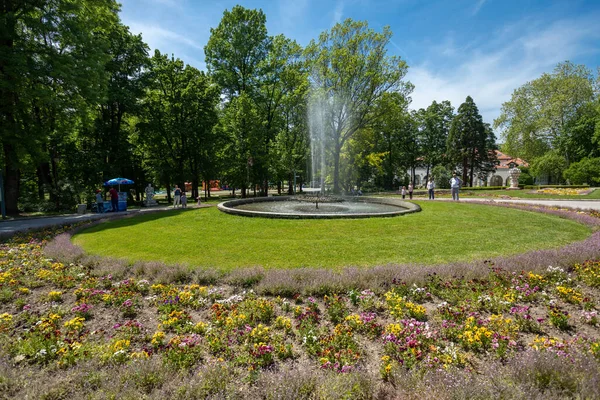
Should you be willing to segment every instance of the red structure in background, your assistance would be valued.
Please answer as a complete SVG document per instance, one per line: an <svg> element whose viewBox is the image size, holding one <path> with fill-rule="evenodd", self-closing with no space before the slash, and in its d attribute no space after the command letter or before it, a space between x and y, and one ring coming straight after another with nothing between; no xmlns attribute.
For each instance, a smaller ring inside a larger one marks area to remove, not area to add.
<svg viewBox="0 0 600 400"><path fill-rule="evenodd" d="M213 190L219 190L221 189L220 182L219 180L211 180L210 183L210 189ZM206 190L206 183L204 180L202 183L202 189L203 191ZM188 186L188 183L186 183L186 190ZM191 187L191 182L190 184L190 189Z"/></svg>

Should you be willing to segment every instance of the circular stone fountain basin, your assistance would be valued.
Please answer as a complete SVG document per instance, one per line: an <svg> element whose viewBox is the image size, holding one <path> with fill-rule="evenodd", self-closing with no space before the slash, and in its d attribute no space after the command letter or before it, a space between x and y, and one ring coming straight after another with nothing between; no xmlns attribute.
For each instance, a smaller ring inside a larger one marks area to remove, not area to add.
<svg viewBox="0 0 600 400"><path fill-rule="evenodd" d="M391 198L359 197L343 197L331 203L325 199L318 202L318 209L315 201L311 201L293 196L281 196L279 197L268 197L233 200L220 203L217 208L223 212L236 215L269 218L308 219L355 218L391 217L421 211L418 205L408 202Z"/></svg>

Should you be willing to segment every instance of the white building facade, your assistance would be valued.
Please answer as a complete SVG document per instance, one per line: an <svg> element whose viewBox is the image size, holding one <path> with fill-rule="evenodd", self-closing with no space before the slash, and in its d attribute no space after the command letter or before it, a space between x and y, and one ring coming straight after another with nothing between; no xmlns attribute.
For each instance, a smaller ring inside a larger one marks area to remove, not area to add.
<svg viewBox="0 0 600 400"><path fill-rule="evenodd" d="M509 175L510 163L513 162L518 166L529 167L529 164L525 161L519 158L514 158L506 154L496 150L496 155L499 163L496 168L496 172L489 173L485 181L480 179L474 179L474 186L510 186L510 179ZM423 167L416 167L415 172L414 183L415 187L420 187L426 185L427 173L427 169ZM410 170L406 172L410 177Z"/></svg>

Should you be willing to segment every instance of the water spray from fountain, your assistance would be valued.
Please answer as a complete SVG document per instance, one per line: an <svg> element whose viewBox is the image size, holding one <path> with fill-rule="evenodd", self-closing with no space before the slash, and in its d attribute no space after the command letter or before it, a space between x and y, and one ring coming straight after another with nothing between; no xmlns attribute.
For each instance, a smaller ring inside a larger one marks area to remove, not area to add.
<svg viewBox="0 0 600 400"><path fill-rule="evenodd" d="M312 91L308 113L310 135L311 157L311 188L319 188L322 194L325 192L325 179L327 175L327 164L326 159L327 151L326 147L327 143L326 128L327 124L325 118L325 98L317 89Z"/></svg>

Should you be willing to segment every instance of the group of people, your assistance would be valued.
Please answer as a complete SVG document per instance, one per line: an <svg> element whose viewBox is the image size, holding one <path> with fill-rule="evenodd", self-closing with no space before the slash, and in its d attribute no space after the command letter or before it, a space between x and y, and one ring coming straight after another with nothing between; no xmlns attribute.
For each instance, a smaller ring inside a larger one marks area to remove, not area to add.
<svg viewBox="0 0 600 400"><path fill-rule="evenodd" d="M113 187L107 192L110 197L111 201L111 210L104 210L104 197L100 189L96 190L96 201L97 209L98 213L111 212L118 212L118 202L119 198L117 190Z"/></svg>
<svg viewBox="0 0 600 400"><path fill-rule="evenodd" d="M458 178L456 173L453 173L453 177L449 180L451 189L452 199L459 202L459 190L462 185L462 179ZM427 182L426 187L428 191L428 196L429 200L435 200L435 184L433 178L430 177ZM408 193L409 199L413 199L413 193L414 187L411 182L408 186L408 189L405 185L400 188L400 192L402 196L402 199L405 199L406 194Z"/></svg>
<svg viewBox="0 0 600 400"><path fill-rule="evenodd" d="M175 185L175 188L173 192L174 200L174 208L176 208L179 206L182 208L187 208L187 196L185 190L181 190L178 186L179 185Z"/></svg>

